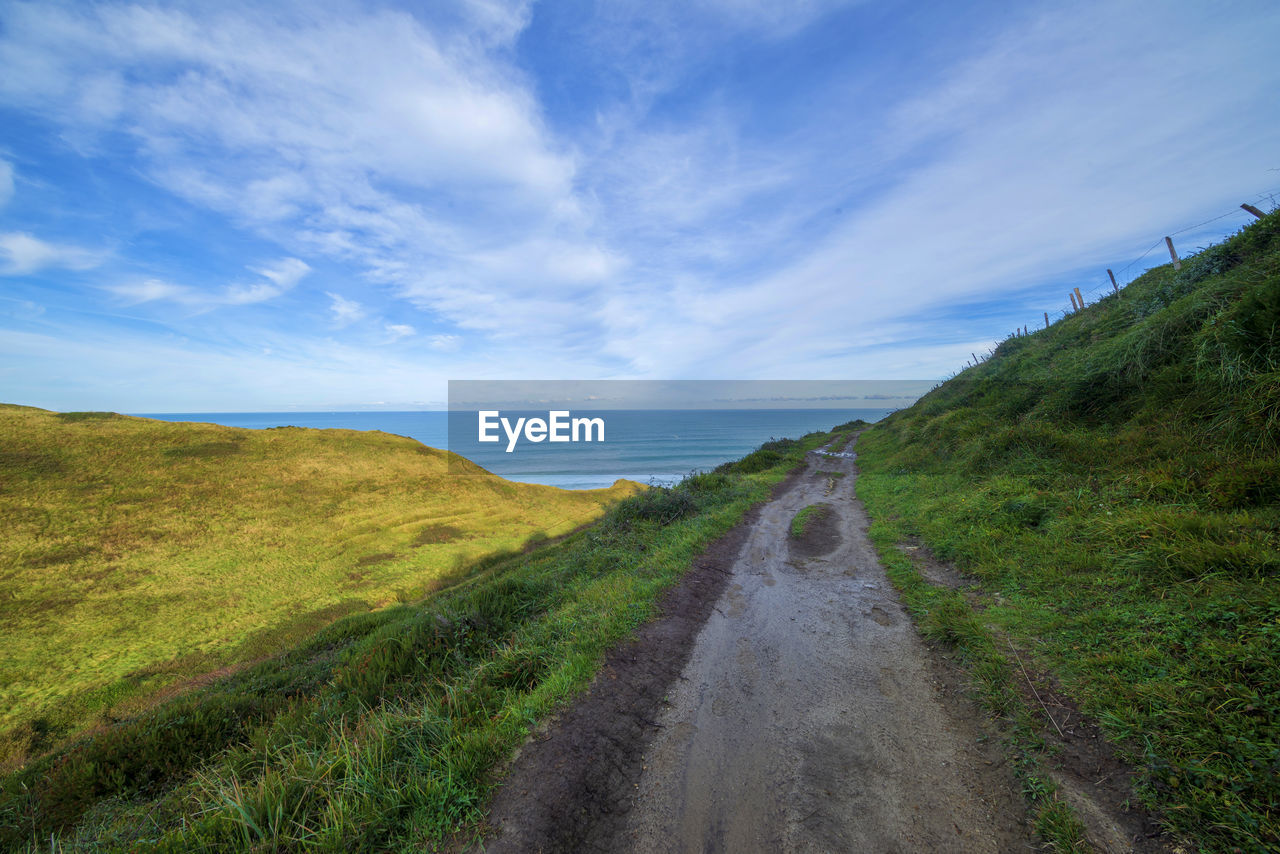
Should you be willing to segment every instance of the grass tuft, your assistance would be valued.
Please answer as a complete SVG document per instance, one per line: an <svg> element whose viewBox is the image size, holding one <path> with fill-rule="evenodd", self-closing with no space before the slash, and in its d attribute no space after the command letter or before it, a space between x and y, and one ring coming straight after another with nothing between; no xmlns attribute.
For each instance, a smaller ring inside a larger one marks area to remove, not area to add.
<svg viewBox="0 0 1280 854"><path fill-rule="evenodd" d="M812 523L816 521L824 515L830 512L830 506L822 504L814 504L803 508L794 515L789 527L790 535L794 538L802 538Z"/></svg>

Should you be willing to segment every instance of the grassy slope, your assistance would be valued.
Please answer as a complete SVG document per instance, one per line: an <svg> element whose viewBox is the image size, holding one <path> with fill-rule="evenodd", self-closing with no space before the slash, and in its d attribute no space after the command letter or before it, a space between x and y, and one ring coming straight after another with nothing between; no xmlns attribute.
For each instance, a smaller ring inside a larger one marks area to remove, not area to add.
<svg viewBox="0 0 1280 854"><path fill-rule="evenodd" d="M825 437L814 435L801 442L782 441L670 490L652 489L614 505L598 523L557 543L495 563L467 580L418 602L345 617L283 654L109 727L39 760L0 782L0 848L144 851L263 850L375 851L432 849L479 820L498 765L554 707L588 684L606 649L650 615L659 594L683 573L703 548L738 522L746 511Z"/></svg>
<svg viewBox="0 0 1280 854"><path fill-rule="evenodd" d="M519 548L531 537L560 535L598 516L606 503L630 493L629 487L581 493L507 482L490 475L457 476L446 474L446 454L399 436L341 430L247 430L204 424L176 424L98 413L57 414L32 408L1 406L0 422L0 646L0 759L37 748L84 724L133 709L148 695L181 678L267 655L339 616L402 599L418 598L481 555Z"/></svg>
<svg viewBox="0 0 1280 854"><path fill-rule="evenodd" d="M1273 214L1184 263L1182 272L1157 267L1125 289L1043 331L1005 341L991 357L865 433L858 445L864 473L858 489L876 521L873 532L890 562L893 541L913 534L981 580L986 610L972 613L961 596L924 588L908 567L898 566L896 578L928 630L972 648L990 683L1003 665L992 637L1006 634L1054 672L1142 771L1141 795L1177 830L1210 851L1261 850L1280 844L1280 362L1280 214Z"/></svg>

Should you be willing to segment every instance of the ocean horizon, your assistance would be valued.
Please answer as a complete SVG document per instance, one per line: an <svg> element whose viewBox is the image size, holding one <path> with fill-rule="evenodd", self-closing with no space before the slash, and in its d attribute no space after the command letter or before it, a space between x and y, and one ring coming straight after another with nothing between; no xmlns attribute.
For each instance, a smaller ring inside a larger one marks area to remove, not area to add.
<svg viewBox="0 0 1280 854"><path fill-rule="evenodd" d="M860 418L871 423L884 417L894 409L874 409L614 410L585 413L607 417L614 430L605 443L541 449L541 453L513 460L497 448L465 443L456 452L509 480L550 485L566 489L606 488L619 479L670 486L694 472L710 470L725 462L738 459L771 439L794 438ZM341 411L133 413L141 417L174 422L196 422L251 429L266 429L291 426L318 429L345 429L382 432L408 437L430 447L450 450L448 410L421 410L417 411Z"/></svg>

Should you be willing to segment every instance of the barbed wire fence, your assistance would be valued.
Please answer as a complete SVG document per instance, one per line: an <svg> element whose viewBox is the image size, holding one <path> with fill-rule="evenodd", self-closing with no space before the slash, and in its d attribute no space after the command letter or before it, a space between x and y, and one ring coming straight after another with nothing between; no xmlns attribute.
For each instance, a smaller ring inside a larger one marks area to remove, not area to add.
<svg viewBox="0 0 1280 854"><path fill-rule="evenodd" d="M1123 289L1146 272L1147 268L1134 269L1162 244L1166 246L1175 269L1179 268L1182 260L1177 253L1173 238L1229 217L1245 215L1258 219L1280 208L1280 188L1274 188L1257 194L1248 202L1204 221L1170 232L1158 239L1139 255L1117 271L1106 268L1107 279L1094 286L1087 286L1083 293L1077 285L1068 293L1069 307L1043 312L1043 327L1038 323L1031 323L1018 327L1009 337L1028 335L1047 329L1050 325L1075 313L1103 297L1121 294ZM971 353L972 361L966 363L965 368L976 366L996 352L993 347L980 357L975 353ZM1206 247L1197 247L1197 252Z"/></svg>

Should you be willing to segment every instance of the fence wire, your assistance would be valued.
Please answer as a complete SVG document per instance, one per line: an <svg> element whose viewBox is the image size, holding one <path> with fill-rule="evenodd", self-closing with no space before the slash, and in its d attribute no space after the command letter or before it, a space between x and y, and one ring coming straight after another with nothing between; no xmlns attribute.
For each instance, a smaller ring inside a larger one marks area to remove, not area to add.
<svg viewBox="0 0 1280 854"><path fill-rule="evenodd" d="M1133 276L1126 278L1128 274L1154 251L1165 244L1165 236L1161 236L1150 246L1120 269L1111 271L1115 274L1117 288L1121 290L1145 272L1145 268L1138 270ZM1232 216L1248 217L1251 222L1254 216L1238 206L1204 221L1166 233L1169 238L1197 230L1213 223ZM1280 192L1280 187L1258 192L1249 203L1269 213L1278 209L1277 196ZM1104 295L1114 293L1110 280L1106 279L1100 284L1079 288L1087 306L1100 292ZM1066 317L1080 309L1064 308L1047 312L1051 323ZM1033 333L1045 327L1040 323L1029 323L1017 328L1013 334ZM1180 255L1180 260L1187 260Z"/></svg>

